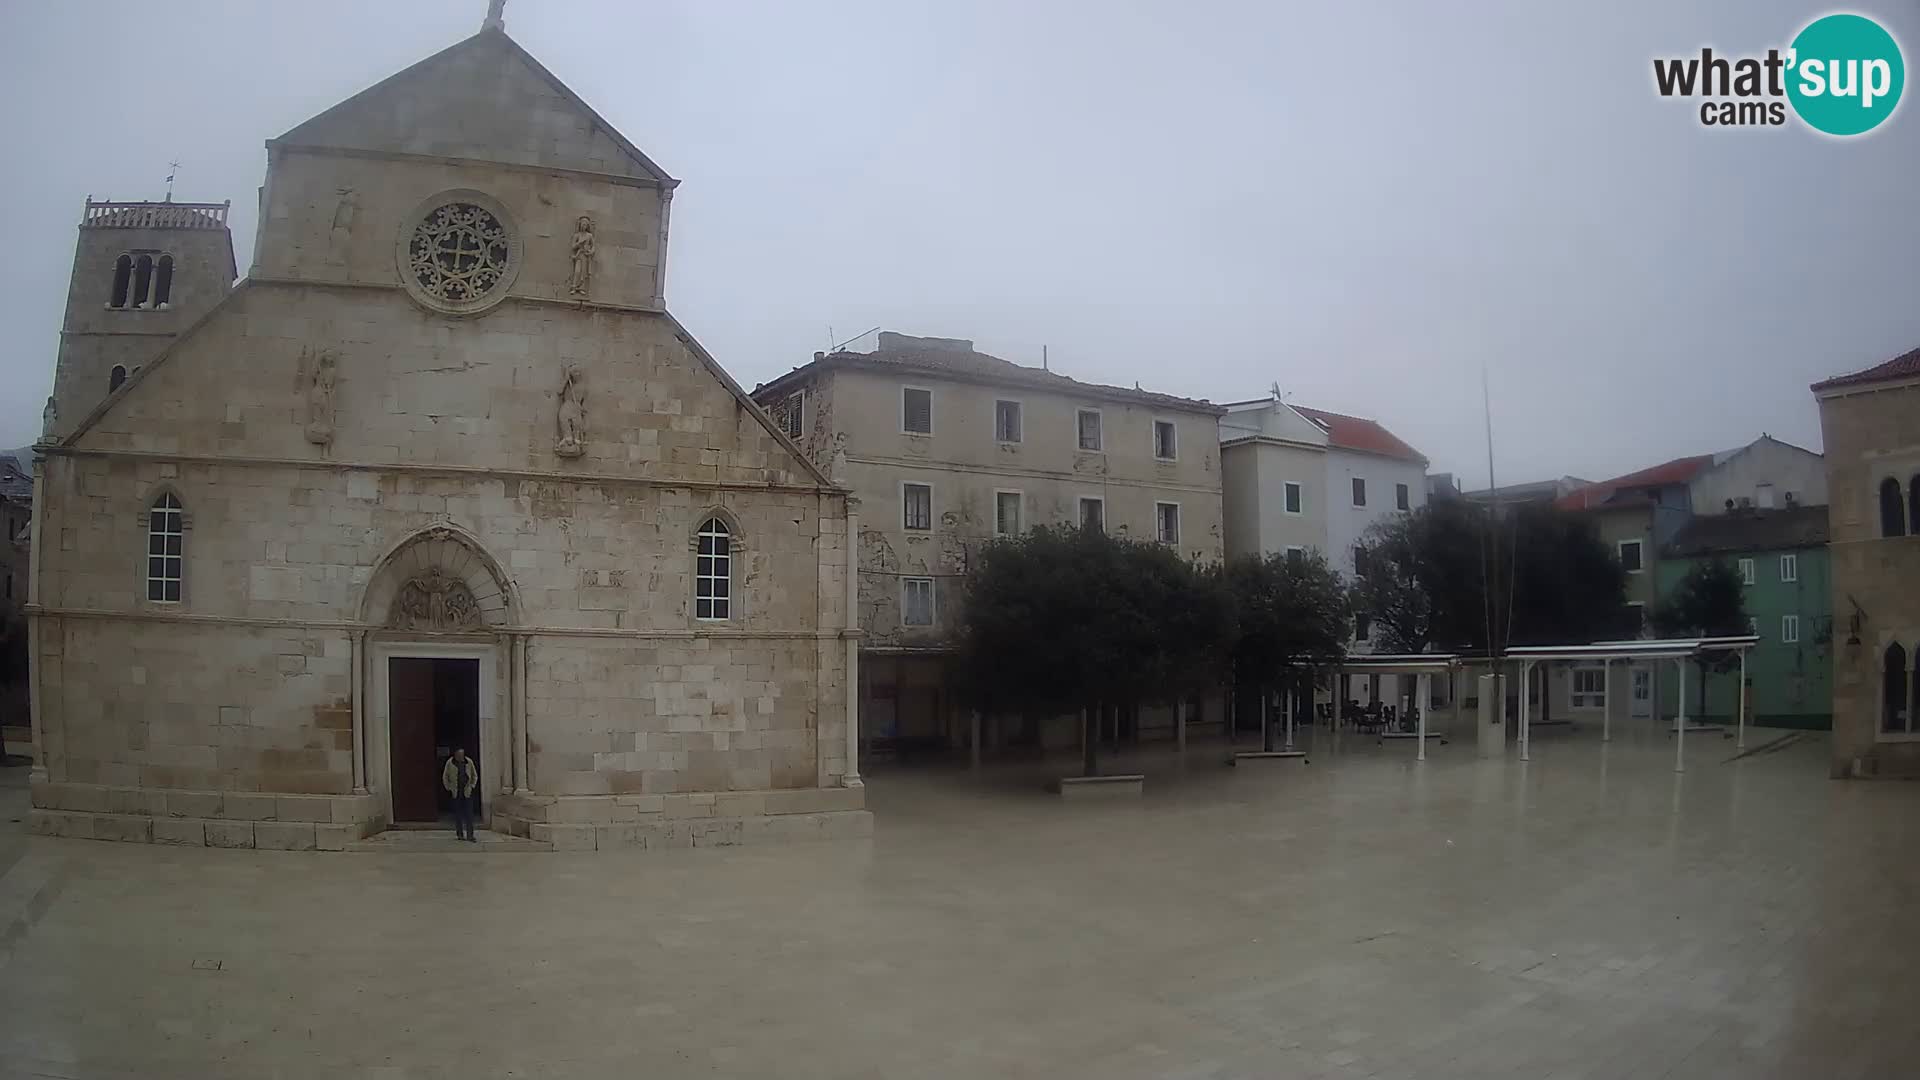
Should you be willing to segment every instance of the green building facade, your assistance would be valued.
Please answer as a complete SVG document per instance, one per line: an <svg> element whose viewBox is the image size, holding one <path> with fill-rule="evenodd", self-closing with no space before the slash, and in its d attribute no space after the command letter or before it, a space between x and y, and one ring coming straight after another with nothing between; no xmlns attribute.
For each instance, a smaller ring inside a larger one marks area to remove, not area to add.
<svg viewBox="0 0 1920 1080"><path fill-rule="evenodd" d="M1694 565L1718 558L1736 566L1746 581L1744 608L1760 641L1748 654L1749 712L1755 725L1823 729L1831 728L1832 672L1831 594L1826 506L1792 506L1775 510L1743 510L1691 519L1662 550L1656 565L1657 593L1665 597ZM1734 723L1738 697L1738 669L1708 675L1706 713L1699 716L1698 667L1688 665L1687 709L1690 722ZM1662 716L1677 716L1678 680L1665 670L1660 679Z"/></svg>

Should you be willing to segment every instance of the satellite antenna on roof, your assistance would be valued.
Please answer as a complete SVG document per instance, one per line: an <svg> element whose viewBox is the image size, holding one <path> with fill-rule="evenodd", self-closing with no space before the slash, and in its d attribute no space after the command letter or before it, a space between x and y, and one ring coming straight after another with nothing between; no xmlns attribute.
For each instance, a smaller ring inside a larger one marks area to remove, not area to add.
<svg viewBox="0 0 1920 1080"><path fill-rule="evenodd" d="M1270 391L1272 399L1277 402L1282 400L1283 397L1279 383L1275 381L1270 384Z"/></svg>

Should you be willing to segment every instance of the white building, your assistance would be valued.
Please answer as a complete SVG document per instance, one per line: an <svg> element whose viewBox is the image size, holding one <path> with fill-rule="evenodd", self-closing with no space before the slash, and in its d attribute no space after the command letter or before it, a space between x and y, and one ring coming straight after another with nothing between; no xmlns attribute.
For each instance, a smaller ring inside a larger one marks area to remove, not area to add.
<svg viewBox="0 0 1920 1080"><path fill-rule="evenodd" d="M1393 515L1418 508L1427 502L1426 458L1375 421L1265 398L1229 404L1220 424L1224 512L1224 549L1228 557L1318 548L1348 580L1355 575L1355 549L1370 526ZM1361 700L1396 700L1395 676L1356 677L1348 695ZM1364 618L1356 620L1354 651L1370 651L1370 629Z"/></svg>

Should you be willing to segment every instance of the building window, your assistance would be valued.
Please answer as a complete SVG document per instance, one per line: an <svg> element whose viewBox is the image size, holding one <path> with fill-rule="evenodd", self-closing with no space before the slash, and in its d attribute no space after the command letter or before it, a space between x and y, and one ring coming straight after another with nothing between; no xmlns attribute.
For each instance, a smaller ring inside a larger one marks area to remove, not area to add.
<svg viewBox="0 0 1920 1080"><path fill-rule="evenodd" d="M1646 624L1645 615L1645 605L1643 601L1629 601L1626 605L1630 627L1634 636L1638 637L1644 633Z"/></svg>
<svg viewBox="0 0 1920 1080"><path fill-rule="evenodd" d="M907 483L902 486L903 496L903 529L921 531L931 530L932 522L931 502L932 498L932 487L925 484Z"/></svg>
<svg viewBox="0 0 1920 1080"><path fill-rule="evenodd" d="M124 365L114 365L110 372L110 383L109 388L110 392L117 390L126 380L129 375Z"/></svg>
<svg viewBox="0 0 1920 1080"><path fill-rule="evenodd" d="M130 300L130 306L136 309L146 309L150 306L148 300L153 274L153 259L151 255L141 253L134 261L133 285Z"/></svg>
<svg viewBox="0 0 1920 1080"><path fill-rule="evenodd" d="M1283 506L1286 513L1293 514L1303 513L1303 492L1301 484L1294 482L1284 482L1283 487Z"/></svg>
<svg viewBox="0 0 1920 1080"><path fill-rule="evenodd" d="M1756 582L1755 560L1750 557L1740 557L1737 562L1738 569L1743 585L1753 586Z"/></svg>
<svg viewBox="0 0 1920 1080"><path fill-rule="evenodd" d="M1080 409L1077 413L1077 444L1079 451L1100 452L1103 448L1102 415L1098 410Z"/></svg>
<svg viewBox="0 0 1920 1080"><path fill-rule="evenodd" d="M1780 581L1786 583L1797 582L1797 554L1784 554L1780 556L1779 567Z"/></svg>
<svg viewBox="0 0 1920 1080"><path fill-rule="evenodd" d="M1406 511L1410 509L1410 490L1407 484L1395 484L1396 509Z"/></svg>
<svg viewBox="0 0 1920 1080"><path fill-rule="evenodd" d="M995 426L996 440L1001 443L1021 443L1023 439L1022 406L1019 401L999 400L995 402Z"/></svg>
<svg viewBox="0 0 1920 1080"><path fill-rule="evenodd" d="M1759 636L1758 620L1756 616L1748 616L1748 634L1757 637Z"/></svg>
<svg viewBox="0 0 1920 1080"><path fill-rule="evenodd" d="M731 539L729 527L717 517L705 519L697 533L696 562L695 618L704 621L728 620L730 611L731 557Z"/></svg>
<svg viewBox="0 0 1920 1080"><path fill-rule="evenodd" d="M1023 494L1018 491L997 491L996 499L995 533L1000 536L1016 536L1022 532L1021 513Z"/></svg>
<svg viewBox="0 0 1920 1080"><path fill-rule="evenodd" d="M1627 573L1640 573L1644 569L1643 558L1643 542L1639 540L1625 540L1618 543L1618 551L1620 562Z"/></svg>
<svg viewBox="0 0 1920 1080"><path fill-rule="evenodd" d="M1888 646L1883 656L1883 732L1908 734L1912 729L1908 695L1908 674L1906 666L1906 651L1897 641Z"/></svg>
<svg viewBox="0 0 1920 1080"><path fill-rule="evenodd" d="M1891 477L1884 478L1879 487L1879 499L1882 534L1885 537L1898 537L1906 534L1906 515L1899 481Z"/></svg>
<svg viewBox="0 0 1920 1080"><path fill-rule="evenodd" d="M1154 455L1157 460L1172 461L1177 459L1177 438L1175 425L1172 421L1156 420L1153 424L1153 443Z"/></svg>
<svg viewBox="0 0 1920 1080"><path fill-rule="evenodd" d="M1305 549L1298 546L1290 546L1285 549L1285 556L1289 566L1297 568L1304 564Z"/></svg>
<svg viewBox="0 0 1920 1080"><path fill-rule="evenodd" d="M1082 496L1079 500L1079 519L1081 528L1104 532L1104 498Z"/></svg>
<svg viewBox="0 0 1920 1080"><path fill-rule="evenodd" d="M148 600L160 602L180 602L183 573L183 550L184 524L181 504L172 493L162 493L151 505L149 515L149 546L147 566Z"/></svg>
<svg viewBox="0 0 1920 1080"><path fill-rule="evenodd" d="M1369 614L1364 612L1355 612L1355 627L1354 634L1356 642L1367 642L1370 637L1371 618Z"/></svg>
<svg viewBox="0 0 1920 1080"><path fill-rule="evenodd" d="M131 255L123 254L116 259L108 307L121 310L127 306L132 277L133 261Z"/></svg>
<svg viewBox="0 0 1920 1080"><path fill-rule="evenodd" d="M1795 614L1782 615L1780 639L1782 643L1798 643L1800 639L1799 630L1799 616Z"/></svg>
<svg viewBox="0 0 1920 1080"><path fill-rule="evenodd" d="M932 390L908 387L902 389L902 429L904 433L929 435L933 432L932 409Z"/></svg>
<svg viewBox="0 0 1920 1080"><path fill-rule="evenodd" d="M174 268L173 256L164 254L157 260L153 292L153 308L164 310L170 306L171 285Z"/></svg>
<svg viewBox="0 0 1920 1080"><path fill-rule="evenodd" d="M902 578L902 625L913 627L931 627L935 621L934 578Z"/></svg>
<svg viewBox="0 0 1920 1080"><path fill-rule="evenodd" d="M1774 486L1769 483L1763 483L1756 486L1754 499L1756 508L1767 509L1773 508L1775 504Z"/></svg>
<svg viewBox="0 0 1920 1080"><path fill-rule="evenodd" d="M804 432L804 409L805 395L804 391L796 391L787 397L781 423L783 432L791 439L800 439Z"/></svg>
<svg viewBox="0 0 1920 1080"><path fill-rule="evenodd" d="M1606 672L1605 668L1581 667L1572 670L1570 706L1574 708L1600 709L1606 706Z"/></svg>
<svg viewBox="0 0 1920 1080"><path fill-rule="evenodd" d="M1351 479L1352 495L1352 505L1356 507L1366 507L1366 487L1364 478L1355 477Z"/></svg>
<svg viewBox="0 0 1920 1080"><path fill-rule="evenodd" d="M1176 545L1180 543L1180 507L1178 503L1156 502L1155 507L1156 513L1157 539L1163 543Z"/></svg>
<svg viewBox="0 0 1920 1080"><path fill-rule="evenodd" d="M1368 551L1363 545L1356 545L1353 550L1353 561L1355 576L1364 576L1368 569Z"/></svg>

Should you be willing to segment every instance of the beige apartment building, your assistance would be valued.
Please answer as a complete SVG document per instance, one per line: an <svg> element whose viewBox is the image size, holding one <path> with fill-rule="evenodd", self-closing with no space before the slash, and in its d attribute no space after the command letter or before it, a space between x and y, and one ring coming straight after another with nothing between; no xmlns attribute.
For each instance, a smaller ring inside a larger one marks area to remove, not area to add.
<svg viewBox="0 0 1920 1080"><path fill-rule="evenodd" d="M480 817L496 830L563 848L681 847L864 832L871 826L851 757L852 626L847 501L666 309L665 273L673 179L506 35L496 16L480 32L270 140L251 270L234 286L222 204L89 203L83 220L36 486L30 595L34 829L52 835L234 847L341 848L392 826L433 826L449 814L441 767L456 746L478 761Z"/></svg>
<svg viewBox="0 0 1920 1080"><path fill-rule="evenodd" d="M881 332L874 351L816 354L813 361L755 390L754 397L789 435L857 499L861 652L860 723L863 739L902 747L962 745L970 730L946 682L945 666L969 561L985 541L1041 525L1077 524L1169 544L1194 561L1222 558L1222 485L1219 458L1219 405L1141 390L1093 384L978 352L970 341ZM1008 737L1071 741L1070 725ZM1148 728L1169 720L1151 711L1138 722Z"/></svg>

